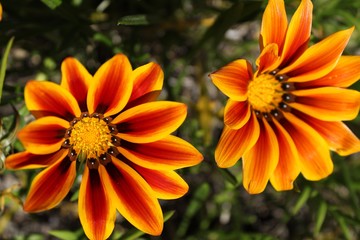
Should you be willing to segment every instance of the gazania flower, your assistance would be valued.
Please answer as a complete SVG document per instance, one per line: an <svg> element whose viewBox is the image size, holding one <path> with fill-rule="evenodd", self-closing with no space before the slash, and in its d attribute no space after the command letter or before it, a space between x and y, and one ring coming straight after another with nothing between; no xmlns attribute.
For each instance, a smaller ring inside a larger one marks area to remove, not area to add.
<svg viewBox="0 0 360 240"><path fill-rule="evenodd" d="M150 63L133 70L126 56L118 54L103 64L93 76L74 58L66 58L62 65L62 80L60 86L51 82L29 81L25 88L25 103L36 119L19 132L18 136L27 151L8 156L5 166L9 169L27 169L45 167L34 179L24 204L24 211L37 212L53 208L61 202L70 190L76 177L76 168L83 169L78 201L79 218L86 234L91 239L105 239L112 233L117 209L123 217L140 230L153 235L160 235L163 227L163 216L158 199L177 199L187 192L189 185L173 170L198 164L204 158L193 146L178 137L169 135L179 127L186 117L186 106L181 103L165 101L154 101L162 88L163 72L157 64Z"/></svg>
<svg viewBox="0 0 360 240"><path fill-rule="evenodd" d="M276 190L292 190L294 181L300 173L308 180L320 180L334 171L329 149L336 151L341 155L347 155L360 150L359 140L342 121L354 119L358 113L360 101L359 91L345 89L360 78L360 56L341 56L344 49L353 31L353 28L337 32L316 44L308 46L310 36L312 16L312 4L310 0L302 0L288 25L288 23L283 0L270 0L263 15L260 37L260 55L256 61L256 72L252 70L250 63L243 59L236 60L211 74L212 81L229 99L226 105L224 115L224 129L215 152L215 158L219 167L227 168L233 166L242 156L243 176L243 185L249 193L259 193L264 190L269 180Z"/></svg>

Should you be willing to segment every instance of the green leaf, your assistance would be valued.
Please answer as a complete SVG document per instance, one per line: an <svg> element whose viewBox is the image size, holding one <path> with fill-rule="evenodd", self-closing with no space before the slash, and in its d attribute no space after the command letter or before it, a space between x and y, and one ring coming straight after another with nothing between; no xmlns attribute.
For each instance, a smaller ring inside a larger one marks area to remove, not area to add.
<svg viewBox="0 0 360 240"><path fill-rule="evenodd" d="M63 230L51 230L53 231L49 231L49 234L62 240L75 240L79 239L79 232L74 232Z"/></svg>
<svg viewBox="0 0 360 240"><path fill-rule="evenodd" d="M317 236L320 232L322 226L324 222L327 212L328 206L327 208L327 203L324 201L322 201L318 209L316 219L314 230L314 236Z"/></svg>
<svg viewBox="0 0 360 240"><path fill-rule="evenodd" d="M12 37L8 42L6 48L1 62L0 73L0 102L1 104L1 100L2 94L3 86L5 78L5 74L7 66L7 62L9 53L14 40L14 37Z"/></svg>
<svg viewBox="0 0 360 240"><path fill-rule="evenodd" d="M137 239L143 235L145 234L145 233L137 229L132 229L128 231L119 239L124 240L133 240ZM174 215L175 211L169 211L164 214L164 222L168 221L173 215ZM115 239L114 237L113 239Z"/></svg>
<svg viewBox="0 0 360 240"><path fill-rule="evenodd" d="M190 226L191 220L200 210L204 205L205 200L207 200L210 194L211 189L208 183L204 183L198 187L195 192L193 197L189 203L187 208L183 216L183 220L182 221L179 225L176 234L176 238L179 239L183 239L187 231Z"/></svg>
<svg viewBox="0 0 360 240"><path fill-rule="evenodd" d="M292 209L292 211L291 211L293 215L296 215L303 206L305 205L311 194L311 189L310 187L306 187L302 192L298 200L295 205Z"/></svg>
<svg viewBox="0 0 360 240"><path fill-rule="evenodd" d="M55 9L62 4L62 0L40 0L51 9L53 10Z"/></svg>
<svg viewBox="0 0 360 240"><path fill-rule="evenodd" d="M78 199L79 193L79 189L71 196L70 201L76 201Z"/></svg>
<svg viewBox="0 0 360 240"><path fill-rule="evenodd" d="M239 183L238 182L236 178L228 169L224 168L218 168L218 169L222 175L223 176L224 176L226 180L232 184L234 186L235 186Z"/></svg>
<svg viewBox="0 0 360 240"><path fill-rule="evenodd" d="M137 25L148 25L155 22L156 20L156 18L152 16L139 14L140 15L131 15L125 16L121 18L120 19L117 24L120 25L136 26Z"/></svg>

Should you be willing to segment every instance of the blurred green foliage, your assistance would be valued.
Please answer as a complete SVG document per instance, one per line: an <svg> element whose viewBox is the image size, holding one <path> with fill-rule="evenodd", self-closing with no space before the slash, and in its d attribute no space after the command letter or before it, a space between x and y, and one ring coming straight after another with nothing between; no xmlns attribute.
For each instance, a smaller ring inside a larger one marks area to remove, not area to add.
<svg viewBox="0 0 360 240"><path fill-rule="evenodd" d="M176 134L191 142L204 154L205 160L201 165L179 171L190 185L189 193L179 200L161 202L165 212L170 214L161 237L144 236L119 216L111 239L222 239L356 239L360 232L360 166L359 155L344 157L333 154L335 169L333 174L325 180L317 182L306 181L300 176L296 182L296 190L285 192L277 192L269 185L264 193L259 195L250 195L242 188L241 161L229 170L217 169L213 156L215 147L221 132L223 108L226 99L210 82L208 74L234 59L245 58L253 62L258 55L258 35L262 13L267 1L241 0L124 0L120 1L110 0L44 0L40 1L20 0L1 1L4 10L3 19L0 23L0 47L2 51L2 61L8 60L0 107L1 127L1 162L8 154L23 150L19 142L14 141L14 133L32 119L23 103L23 87L29 79L44 79L60 82L60 64L64 58L71 55L77 58L93 73L98 67L115 53L122 52L129 57L134 67L153 61L159 62L165 73L164 89L160 98L184 102L189 106L188 118ZM60 206L50 211L37 214L25 214L20 205L29 188L32 179L38 171L15 172L3 171L0 177L0 202L2 209L0 220L0 239L37 240L57 238L62 239L84 239L77 213L76 193L78 185L74 186L73 190ZM312 43L316 42L336 31L353 26L357 27L344 54L355 55L360 53L360 1L314 0L313 32ZM300 0L285 0L289 16L294 12ZM360 118L347 123L360 137ZM12 37L14 41L8 57L4 50ZM359 89L360 85L356 83L352 88Z"/></svg>

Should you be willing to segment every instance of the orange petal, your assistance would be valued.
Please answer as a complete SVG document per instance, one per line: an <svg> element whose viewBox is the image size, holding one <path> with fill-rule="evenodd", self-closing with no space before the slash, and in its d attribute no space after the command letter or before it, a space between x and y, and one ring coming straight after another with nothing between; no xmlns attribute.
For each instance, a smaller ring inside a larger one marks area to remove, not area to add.
<svg viewBox="0 0 360 240"><path fill-rule="evenodd" d="M240 59L232 62L227 65L223 67L219 70L209 75L215 85L226 95L233 100L238 101L243 101L247 99L247 95L246 97L248 83L252 78L252 68L250 63L244 59Z"/></svg>
<svg viewBox="0 0 360 240"><path fill-rule="evenodd" d="M311 117L307 115L298 113L303 121L304 121L316 130L327 142L332 150L336 151L339 155L344 156L355 153L360 151L360 141L344 123L340 122L331 122L319 120Z"/></svg>
<svg viewBox="0 0 360 240"><path fill-rule="evenodd" d="M242 127L248 122L251 115L251 112L249 104L245 101L246 102L239 102L229 99L227 103L225 108L224 119L224 123L232 129L238 129Z"/></svg>
<svg viewBox="0 0 360 240"><path fill-rule="evenodd" d="M29 81L26 85L24 93L25 101L27 107L32 113L35 117L52 116L56 116L68 120L72 120L75 116L80 116L81 112L78 104L75 98L68 91L57 84L50 82Z"/></svg>
<svg viewBox="0 0 360 240"><path fill-rule="evenodd" d="M269 44L274 43L282 48L284 39L286 33L288 21L287 22L287 17L285 9L284 2L280 0L269 0L268 4L264 12L262 20L261 31L260 35L261 35L263 46L262 44L261 48L265 47Z"/></svg>
<svg viewBox="0 0 360 240"><path fill-rule="evenodd" d="M61 82L61 86L69 91L75 98L79 104L80 108L83 112L87 112L87 107L86 102L88 89L90 84L92 81L92 77L82 64L76 59L71 57L67 57L62 63L61 67L62 77Z"/></svg>
<svg viewBox="0 0 360 240"><path fill-rule="evenodd" d="M163 228L163 217L161 208L159 203L155 196L155 193L142 177L133 169L123 162L113 158L112 163L106 164L106 171L100 168L100 175L106 189L110 196L112 202L119 211L121 215L137 228L146 233L153 235L160 235Z"/></svg>
<svg viewBox="0 0 360 240"><path fill-rule="evenodd" d="M221 136L215 151L215 159L218 166L222 168L227 168L235 165L238 160L242 157L244 153L248 150L257 142L260 132L259 124L257 118L253 112L248 122L241 128L237 130L232 129L225 125Z"/></svg>
<svg viewBox="0 0 360 240"><path fill-rule="evenodd" d="M298 162L302 173L306 179L311 180L319 180L326 177L333 172L333 164L330 156L329 147L325 140L311 127L307 124L299 119L291 113L284 112L285 116L288 121L284 121L284 126L287 132L289 133L295 144L299 154L299 160Z"/></svg>
<svg viewBox="0 0 360 240"><path fill-rule="evenodd" d="M160 140L150 143L140 144L132 143L123 141L118 149L120 153L124 155L128 159L136 164L146 168L160 170L172 170L191 166L195 165L199 163L203 160L203 156L189 143L182 139L175 136L170 135Z"/></svg>
<svg viewBox="0 0 360 240"><path fill-rule="evenodd" d="M254 194L261 193L265 188L269 179L273 174L279 160L279 146L277 138L273 130L269 124L266 120L262 119L260 122L260 134L258 140L254 146L248 151L244 153L243 160L243 186L250 194Z"/></svg>
<svg viewBox="0 0 360 240"><path fill-rule="evenodd" d="M341 56L338 62L333 70L329 73L323 77L312 81L302 82L296 84L301 88L311 88L327 86L342 87L348 87L360 79L360 56Z"/></svg>
<svg viewBox="0 0 360 240"><path fill-rule="evenodd" d="M277 60L279 60L278 51L278 46L275 44L268 44L261 52L260 56L258 57L256 61L256 65L258 66L258 72L261 73L269 71L277 68L280 62Z"/></svg>
<svg viewBox="0 0 360 240"><path fill-rule="evenodd" d="M18 170L21 169L31 169L45 167L51 165L60 159L64 159L68 152L68 150L64 149L60 149L60 150L54 153L42 155L33 154L27 151L22 152L14 154L11 155L6 158L5 163L5 167L8 169L14 169Z"/></svg>
<svg viewBox="0 0 360 240"><path fill-rule="evenodd" d="M302 0L298 8L294 14L289 24L287 31L283 48L281 55L281 59L280 61L283 65L287 65L288 62L294 59L300 55L306 48L310 37L311 32L312 18L312 12L313 6L310 0Z"/></svg>
<svg viewBox="0 0 360 240"><path fill-rule="evenodd" d="M132 76L134 85L133 84L133 89L129 102L130 102L150 92L157 91L161 90L163 84L164 74L161 68L158 64L152 62L145 65L141 66L137 68L132 72Z"/></svg>
<svg viewBox="0 0 360 240"><path fill-rule="evenodd" d="M360 94L358 91L333 87L324 87L315 89L301 90L293 91L292 94L296 96L296 101L292 103L289 103L290 106L298 110L314 117L321 120L328 121L335 121L350 120L354 119L357 115L359 110L360 102Z"/></svg>
<svg viewBox="0 0 360 240"><path fill-rule="evenodd" d="M118 54L103 64L97 71L94 76L93 83L90 85L87 100L88 109L90 113L96 112L100 113L104 113L105 116L109 116L120 112L124 108L128 101L130 97L133 85L131 78L132 68L128 59L125 55Z"/></svg>
<svg viewBox="0 0 360 240"><path fill-rule="evenodd" d="M76 176L76 161L70 161L67 157L64 159L60 159L54 164L44 170L37 175L34 179L32 183L27 197L24 204L24 210L28 212L37 212L47 210L53 208L59 204L65 197L71 188Z"/></svg>
<svg viewBox="0 0 360 240"><path fill-rule="evenodd" d="M294 142L291 137L281 125L275 120L273 120L274 125L273 129L277 137L278 142L280 151L279 152L279 161L274 172L271 177L270 181L275 190L280 191L289 190L293 189L293 183L299 174L300 172L300 168L298 164L299 159L297 150Z"/></svg>
<svg viewBox="0 0 360 240"><path fill-rule="evenodd" d="M153 142L161 139L173 132L182 124L186 117L187 112L187 108L185 104L167 101L160 101L156 102L145 103L124 111L111 122L118 125L119 132L117 135L124 140L136 143L144 143Z"/></svg>
<svg viewBox="0 0 360 240"><path fill-rule="evenodd" d="M154 192L156 198L161 199L176 199L181 197L187 193L189 187L185 181L174 171L154 170L146 168L141 167L135 164L130 164L145 180L150 186Z"/></svg>
<svg viewBox="0 0 360 240"><path fill-rule="evenodd" d="M116 216L116 209L113 205L111 200L100 178L99 173L97 169L93 169L89 170L89 168L85 167L81 182L79 193L78 205L79 217L85 233L89 239L96 239L100 240L108 238L112 232L114 228L114 224ZM100 168L103 166L101 164Z"/></svg>
<svg viewBox="0 0 360 240"><path fill-rule="evenodd" d="M288 80L291 82L299 82L308 81L320 78L326 75L334 69L339 59L349 40L354 28L349 29L345 30L335 33L316 44L307 49L295 62L281 70L278 74L286 74L292 77Z"/></svg>
<svg viewBox="0 0 360 240"><path fill-rule="evenodd" d="M38 119L30 123L18 133L18 137L23 144L27 151L34 154L47 154L52 153L59 150L64 140L65 130L70 127L69 122L57 117L53 117L49 116Z"/></svg>

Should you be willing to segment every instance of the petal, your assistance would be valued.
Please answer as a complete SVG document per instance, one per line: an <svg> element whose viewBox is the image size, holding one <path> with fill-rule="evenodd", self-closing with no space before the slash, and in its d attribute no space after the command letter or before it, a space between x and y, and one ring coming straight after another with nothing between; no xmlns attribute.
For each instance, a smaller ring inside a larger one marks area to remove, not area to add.
<svg viewBox="0 0 360 240"><path fill-rule="evenodd" d="M132 108L138 105L145 104L143 103L151 102L155 101L158 97L160 95L161 91L160 90L158 91L153 91L145 94L140 97L137 98L133 100L128 102L128 104L124 107L123 111L127 110L128 109Z"/></svg>
<svg viewBox="0 0 360 240"><path fill-rule="evenodd" d="M285 116L287 120L283 124L288 133L289 133L295 144L299 154L299 165L302 173L306 179L311 180L319 180L326 177L333 172L333 164L330 156L329 147L325 140L311 127L307 124L299 119L291 113L284 112Z"/></svg>
<svg viewBox="0 0 360 240"><path fill-rule="evenodd" d="M280 191L289 190L293 189L293 183L299 174L300 172L300 168L298 164L299 158L297 150L293 140L290 135L286 131L278 122L274 120L274 125L273 129L276 135L279 146L279 161L274 172L271 177L270 181L275 190Z"/></svg>
<svg viewBox="0 0 360 240"><path fill-rule="evenodd" d="M262 48L267 46L269 44L274 43L278 46L282 47L287 28L288 23L285 8L284 2L280 0L269 0L268 4L264 12L262 20L261 31L260 35L262 40Z"/></svg>
<svg viewBox="0 0 360 240"><path fill-rule="evenodd" d="M87 103L88 109L90 113L96 112L100 113L104 113L105 116L113 115L120 112L124 108L128 101L130 97L133 85L131 78L132 68L128 59L125 55L118 54L103 64L97 71L94 76L93 84L90 85L88 94L87 99Z"/></svg>
<svg viewBox="0 0 360 240"><path fill-rule="evenodd" d="M118 148L119 152L125 156L126 158L140 166L151 169L162 170L172 170L192 166L197 164L201 162L203 158L202 154L195 149L191 144L182 139L175 136L170 135L158 141L149 143L141 144L132 143L128 142L121 142L121 146Z"/></svg>
<svg viewBox="0 0 360 240"><path fill-rule="evenodd" d="M219 70L209 75L215 85L226 95L233 100L238 101L243 101L247 99L246 92L247 94L247 87L248 83L252 78L252 68L250 63L244 59L240 59L232 62L227 65L223 67Z"/></svg>
<svg viewBox="0 0 360 240"><path fill-rule="evenodd" d="M229 127L225 125L221 136L215 151L215 159L218 166L222 168L227 168L235 165L238 160L242 157L244 153L248 150L257 142L260 132L259 124L256 117L253 112L248 122L241 128L237 130L234 130Z"/></svg>
<svg viewBox="0 0 360 240"><path fill-rule="evenodd" d="M37 212L47 210L53 208L59 204L65 197L70 190L75 179L76 175L76 161L70 161L68 157L64 159L60 159L54 164L44 170L37 175L34 179L32 183L27 197L24 204L24 210L28 212Z"/></svg>
<svg viewBox="0 0 360 240"><path fill-rule="evenodd" d="M118 115L112 122L113 124L117 124L119 132L117 136L124 140L136 143L144 143L153 142L161 139L173 132L182 124L186 117L187 113L187 108L185 104L167 101L159 101L157 102L145 103L127 110Z"/></svg>
<svg viewBox="0 0 360 240"><path fill-rule="evenodd" d="M294 91L291 93L296 96L296 101L292 103L289 103L290 106L298 110L318 119L326 121L335 121L350 120L354 119L357 115L359 110L360 100L360 94L358 91L333 87L324 87L320 88Z"/></svg>
<svg viewBox="0 0 360 240"><path fill-rule="evenodd" d="M30 123L18 133L18 137L28 152L35 154L47 154L52 153L59 150L64 140L65 130L70 127L69 122L57 117L53 117L49 116L38 119Z"/></svg>
<svg viewBox="0 0 360 240"><path fill-rule="evenodd" d="M86 102L88 89L90 84L92 81L92 77L82 64L76 59L71 57L67 57L62 63L61 67L62 77L61 82L61 86L70 92L75 98L79 104L80 108L83 112L87 111L87 107Z"/></svg>
<svg viewBox="0 0 360 240"><path fill-rule="evenodd" d="M155 170L150 169L141 167L135 164L130 164L145 180L150 186L154 192L156 198L161 199L176 199L181 197L186 194L189 188L187 184L175 171Z"/></svg>
<svg viewBox="0 0 360 240"><path fill-rule="evenodd" d="M283 48L281 55L281 59L280 61L283 65L287 65L287 63L299 56L304 49L306 49L308 42L310 38L312 21L312 12L313 6L310 0L302 0L298 8L294 14L289 24L287 31Z"/></svg>
<svg viewBox="0 0 360 240"><path fill-rule="evenodd" d="M37 168L46 167L53 164L59 160L60 159L64 159L68 152L68 150L66 149L60 149L60 150L50 154L41 155L33 154L27 151L22 152L14 154L13 154L7 157L5 161L5 167L8 169L17 169L15 170L24 169L32 169Z"/></svg>
<svg viewBox="0 0 360 240"><path fill-rule="evenodd" d="M229 99L226 105L224 115L224 123L232 129L238 129L242 127L248 122L251 115L250 105L245 101L246 102L239 102Z"/></svg>
<svg viewBox="0 0 360 240"><path fill-rule="evenodd" d="M72 120L75 116L80 116L81 112L78 104L75 98L68 91L57 84L50 82L29 81L26 85L24 93L25 101L27 107L32 113L37 118L45 116L56 116L68 120Z"/></svg>
<svg viewBox="0 0 360 240"><path fill-rule="evenodd" d="M292 77L288 80L291 82L300 82L313 80L324 76L333 70L337 63L349 40L354 28L351 28L346 30L340 31L335 33L321 41L307 49L295 62L281 70L278 74L286 74Z"/></svg>
<svg viewBox="0 0 360 240"><path fill-rule="evenodd" d="M163 217L161 208L159 203L155 196L155 193L142 177L134 170L123 162L113 158L112 163L106 164L106 170L100 167L100 175L106 189L110 196L112 202L119 211L121 215L137 228L146 233L153 235L160 235L163 228Z"/></svg>
<svg viewBox="0 0 360 240"><path fill-rule="evenodd" d="M298 113L303 121L304 121L317 131L327 142L332 150L336 151L339 155L344 156L355 153L360 151L360 141L344 123L340 122L331 122L319 120L311 117L307 115Z"/></svg>
<svg viewBox="0 0 360 240"><path fill-rule="evenodd" d="M116 215L116 209L113 205L101 180L99 173L97 169L90 169L90 171L88 167L85 167L81 182L79 193L78 205L79 217L85 233L89 239L107 239L113 231Z"/></svg>
<svg viewBox="0 0 360 240"><path fill-rule="evenodd" d="M243 186L250 194L254 194L261 193L265 188L269 179L273 174L279 160L279 146L276 135L267 121L263 119L260 122L260 134L257 142L248 152L244 153L243 160Z"/></svg>
<svg viewBox="0 0 360 240"><path fill-rule="evenodd" d="M257 67L258 65L258 71L259 73L263 73L277 68L279 63L278 48L279 47L275 44L269 44L262 50L260 56L257 58L256 63Z"/></svg>
<svg viewBox="0 0 360 240"><path fill-rule="evenodd" d="M360 56L341 56L337 64L333 70L329 73L323 77L312 81L302 82L296 84L301 88L310 88L328 86L340 87L344 87L344 88L348 87L360 79Z"/></svg>
<svg viewBox="0 0 360 240"><path fill-rule="evenodd" d="M132 76L134 85L133 84L133 89L129 102L134 100L150 92L157 91L161 90L163 85L164 74L161 68L158 64L151 62L147 64L137 68L132 72Z"/></svg>

